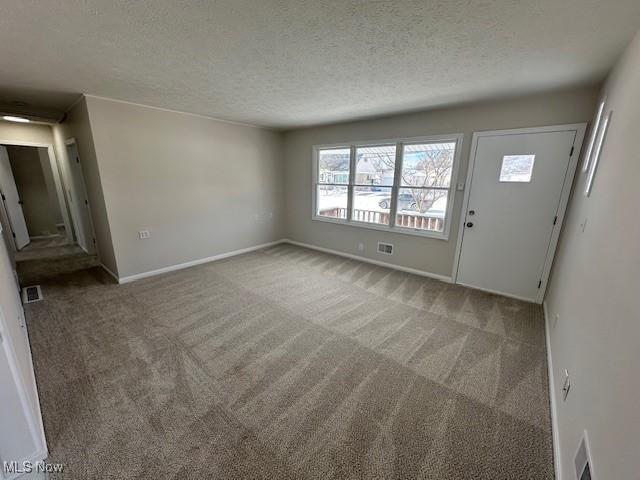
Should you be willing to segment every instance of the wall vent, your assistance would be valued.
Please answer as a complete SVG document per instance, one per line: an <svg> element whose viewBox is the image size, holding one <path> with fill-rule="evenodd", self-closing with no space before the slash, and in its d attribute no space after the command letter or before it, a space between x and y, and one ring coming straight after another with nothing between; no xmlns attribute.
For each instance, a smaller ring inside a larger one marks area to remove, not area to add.
<svg viewBox="0 0 640 480"><path fill-rule="evenodd" d="M382 254L391 255L393 254L393 245L388 243L378 242L377 247L377 252Z"/></svg>
<svg viewBox="0 0 640 480"><path fill-rule="evenodd" d="M33 303L39 301L43 299L40 285L36 285L34 286L29 286L22 289L22 298L23 304Z"/></svg>
<svg viewBox="0 0 640 480"><path fill-rule="evenodd" d="M587 432L585 431L582 437L574 459L577 480L592 480L589 449L588 447Z"/></svg>

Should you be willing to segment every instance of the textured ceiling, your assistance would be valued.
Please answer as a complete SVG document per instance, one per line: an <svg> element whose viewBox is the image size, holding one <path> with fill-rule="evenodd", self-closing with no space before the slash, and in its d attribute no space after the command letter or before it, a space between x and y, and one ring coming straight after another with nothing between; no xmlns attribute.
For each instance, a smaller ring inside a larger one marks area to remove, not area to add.
<svg viewBox="0 0 640 480"><path fill-rule="evenodd" d="M80 92L247 123L284 128L343 120L563 87L602 80L640 24L640 0L227 0L211 1L3 0L0 6L0 104L21 100L48 111L64 111Z"/></svg>

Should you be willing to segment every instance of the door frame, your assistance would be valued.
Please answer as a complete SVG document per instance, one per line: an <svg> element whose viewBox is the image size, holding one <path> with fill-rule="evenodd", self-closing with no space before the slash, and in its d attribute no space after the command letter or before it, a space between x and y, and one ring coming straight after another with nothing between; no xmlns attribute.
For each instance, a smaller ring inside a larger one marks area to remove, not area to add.
<svg viewBox="0 0 640 480"><path fill-rule="evenodd" d="M473 173L478 145L478 140L483 137L569 131L576 131L573 144L573 149L564 179L557 211L556 210L557 220L552 231L542 273L541 284L535 299L535 303L542 303L545 293L552 265L568 203L570 196L577 165L582 153L582 147L587 125L586 123L569 124L485 131L473 132L465 183L465 189L460 217L457 242L454 259L452 275L453 283L458 283L458 274L460 257L463 244L464 228L473 179ZM492 293L508 296L527 301L532 300L492 291Z"/></svg>
<svg viewBox="0 0 640 480"><path fill-rule="evenodd" d="M56 156L53 143L48 143L23 141L0 138L0 145L5 145L20 146L42 148L47 148L47 151L52 172L60 209L62 214L66 237L69 244L73 244L73 232L68 210L66 197L64 193L65 186L61 166ZM15 245L12 247L15 249Z"/></svg>
<svg viewBox="0 0 640 480"><path fill-rule="evenodd" d="M80 180L83 191L81 193L85 196L89 222L89 228L92 238L86 239L89 244L94 246L92 247L93 253L91 253L78 243L79 246L88 254L97 255L97 247L95 230L89 198L84 175L84 171L81 160L78 164L80 171ZM65 150L65 154L67 157L69 170L73 169L72 159L68 158L68 147L75 144L76 151L79 159L80 154L77 141L73 136L64 141ZM73 175L72 171L68 171L69 175ZM69 182L73 183L73 179L69 178ZM69 210L73 207L69 203ZM77 206L77 202L73 205Z"/></svg>
<svg viewBox="0 0 640 480"><path fill-rule="evenodd" d="M9 230L10 236L10 250L14 253L26 247L31 241L31 237L27 226L19 190L15 178L8 151L5 145L0 144L0 150L2 158L7 160L3 170L8 169L8 176L0 187L0 194L2 194L2 199L0 202L2 205L1 211L2 219ZM7 197L11 195L8 190L14 190L17 198L17 205L14 206L14 212L9 206ZM22 245L18 245L24 240L26 242ZM22 234L26 234L26 238L22 238Z"/></svg>

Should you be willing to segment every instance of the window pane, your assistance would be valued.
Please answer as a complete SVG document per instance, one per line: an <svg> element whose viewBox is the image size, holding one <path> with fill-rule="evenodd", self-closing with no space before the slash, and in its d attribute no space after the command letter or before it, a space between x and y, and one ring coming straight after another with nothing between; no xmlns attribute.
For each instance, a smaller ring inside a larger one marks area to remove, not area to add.
<svg viewBox="0 0 640 480"><path fill-rule="evenodd" d="M403 146L403 160L401 185L406 186L429 187L450 187L456 144L452 142L444 143L411 144Z"/></svg>
<svg viewBox="0 0 640 480"><path fill-rule="evenodd" d="M353 209L352 220L355 221L380 224L389 225L389 215L391 204L391 194L392 190L388 187L373 186L371 187L354 187Z"/></svg>
<svg viewBox="0 0 640 480"><path fill-rule="evenodd" d="M535 158L535 155L508 155L503 157L499 180L501 182L530 182Z"/></svg>
<svg viewBox="0 0 640 480"><path fill-rule="evenodd" d="M444 231L445 217L447 208L448 190L420 189L412 189L404 188L399 190L396 222L396 226L439 232Z"/></svg>
<svg viewBox="0 0 640 480"><path fill-rule="evenodd" d="M318 155L318 163L319 167L318 176L318 183L327 183L348 184L349 179L350 159L350 148L341 148L339 149L329 149L319 150Z"/></svg>
<svg viewBox="0 0 640 480"><path fill-rule="evenodd" d="M317 215L327 217L346 219L347 217L347 210L348 188L340 186L329 186L317 185Z"/></svg>
<svg viewBox="0 0 640 480"><path fill-rule="evenodd" d="M356 150L356 167L355 184L360 185L393 186L393 181L395 165L396 148L394 144L390 146L376 146L358 147Z"/></svg>

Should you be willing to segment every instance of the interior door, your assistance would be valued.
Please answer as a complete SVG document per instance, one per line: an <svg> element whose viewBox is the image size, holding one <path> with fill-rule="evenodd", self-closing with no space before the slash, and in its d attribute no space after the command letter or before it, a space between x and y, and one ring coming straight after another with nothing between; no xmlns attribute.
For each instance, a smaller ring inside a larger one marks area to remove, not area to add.
<svg viewBox="0 0 640 480"><path fill-rule="evenodd" d="M0 242L0 463L6 462L39 461L47 457L46 441L44 434L27 329L19 293L13 277L11 264L4 242ZM13 478L17 475L3 469L0 478Z"/></svg>
<svg viewBox="0 0 640 480"><path fill-rule="evenodd" d="M466 205L462 242L457 273L457 283L532 301L537 299L554 228L560 228L556 223L563 189L577 135L577 129L569 130L559 128L554 131L545 130L522 133L505 131L494 134L482 134L478 136L475 152L472 159L469 196Z"/></svg>
<svg viewBox="0 0 640 480"><path fill-rule="evenodd" d="M14 236L14 241L17 249L19 250L30 243L30 239L25 220L17 189L11 168L8 153L6 147L0 145L0 188L2 192L2 197Z"/></svg>
<svg viewBox="0 0 640 480"><path fill-rule="evenodd" d="M78 245L89 254L95 253L95 247L93 243L93 233L88 200L79 156L76 143L67 144L67 151L71 180L69 195L70 204Z"/></svg>

